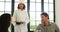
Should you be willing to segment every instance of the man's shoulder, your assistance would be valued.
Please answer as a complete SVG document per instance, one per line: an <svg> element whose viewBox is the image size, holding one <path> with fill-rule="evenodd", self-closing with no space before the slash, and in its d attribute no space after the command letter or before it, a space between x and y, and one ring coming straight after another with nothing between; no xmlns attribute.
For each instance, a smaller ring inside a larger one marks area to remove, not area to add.
<svg viewBox="0 0 60 32"><path fill-rule="evenodd" d="M42 27L42 24L39 24L38 27Z"/></svg>
<svg viewBox="0 0 60 32"><path fill-rule="evenodd" d="M49 23L53 26L56 26L56 23L52 22Z"/></svg>
<svg viewBox="0 0 60 32"><path fill-rule="evenodd" d="M44 25L40 24L37 26L37 30L43 29L43 26Z"/></svg>
<svg viewBox="0 0 60 32"><path fill-rule="evenodd" d="M52 25L56 25L56 23L52 22L49 23ZM37 26L42 26L44 24L40 24Z"/></svg>

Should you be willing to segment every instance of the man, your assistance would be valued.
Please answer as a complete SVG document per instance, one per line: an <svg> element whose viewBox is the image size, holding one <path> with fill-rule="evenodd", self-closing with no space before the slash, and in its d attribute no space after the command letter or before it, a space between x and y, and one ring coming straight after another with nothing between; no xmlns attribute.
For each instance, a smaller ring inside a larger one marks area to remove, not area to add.
<svg viewBox="0 0 60 32"><path fill-rule="evenodd" d="M49 15L47 13L43 13L41 14L42 24L39 24L38 27L37 27L35 32L38 30L40 30L42 32L59 32L59 29L55 23L51 23L49 20Z"/></svg>

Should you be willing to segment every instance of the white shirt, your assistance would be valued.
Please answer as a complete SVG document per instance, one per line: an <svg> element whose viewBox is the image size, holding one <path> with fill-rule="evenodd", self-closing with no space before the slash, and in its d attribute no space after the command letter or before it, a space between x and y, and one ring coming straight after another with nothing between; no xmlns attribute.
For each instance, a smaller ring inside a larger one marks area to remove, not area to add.
<svg viewBox="0 0 60 32"><path fill-rule="evenodd" d="M16 12L17 15L16 20L17 22L24 21L26 21L27 16L27 12L23 10L24 11L19 11L21 10L17 11Z"/></svg>
<svg viewBox="0 0 60 32"><path fill-rule="evenodd" d="M27 19L28 18L29 18L28 15L27 11L24 10L22 11L19 10L21 9L14 11L14 16L13 14L14 21L18 22L22 21L26 21ZM29 20L29 19L28 19L28 20Z"/></svg>

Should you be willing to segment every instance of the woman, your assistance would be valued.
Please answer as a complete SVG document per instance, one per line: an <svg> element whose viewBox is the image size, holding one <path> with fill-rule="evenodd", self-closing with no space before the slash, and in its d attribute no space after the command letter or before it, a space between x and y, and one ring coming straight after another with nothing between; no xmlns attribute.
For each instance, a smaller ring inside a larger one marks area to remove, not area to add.
<svg viewBox="0 0 60 32"><path fill-rule="evenodd" d="M29 23L29 19L27 11L26 12L24 3L19 3L18 6L18 10L14 11L13 17L14 21L13 19L14 23L13 24L15 28L15 32L27 32L27 24Z"/></svg>
<svg viewBox="0 0 60 32"><path fill-rule="evenodd" d="M2 14L0 17L0 32L9 32L8 29L10 25L11 21L11 15L7 13L6 14Z"/></svg>

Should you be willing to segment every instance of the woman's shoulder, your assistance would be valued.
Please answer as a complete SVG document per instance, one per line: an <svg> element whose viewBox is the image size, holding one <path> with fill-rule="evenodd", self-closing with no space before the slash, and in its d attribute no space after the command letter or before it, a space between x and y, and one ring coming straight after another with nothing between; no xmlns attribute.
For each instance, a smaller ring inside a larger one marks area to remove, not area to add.
<svg viewBox="0 0 60 32"><path fill-rule="evenodd" d="M24 11L27 11L27 9L24 9Z"/></svg>
<svg viewBox="0 0 60 32"><path fill-rule="evenodd" d="M23 11L27 13L27 10L23 10Z"/></svg>
<svg viewBox="0 0 60 32"><path fill-rule="evenodd" d="M13 11L16 12L18 12L18 10Z"/></svg>

